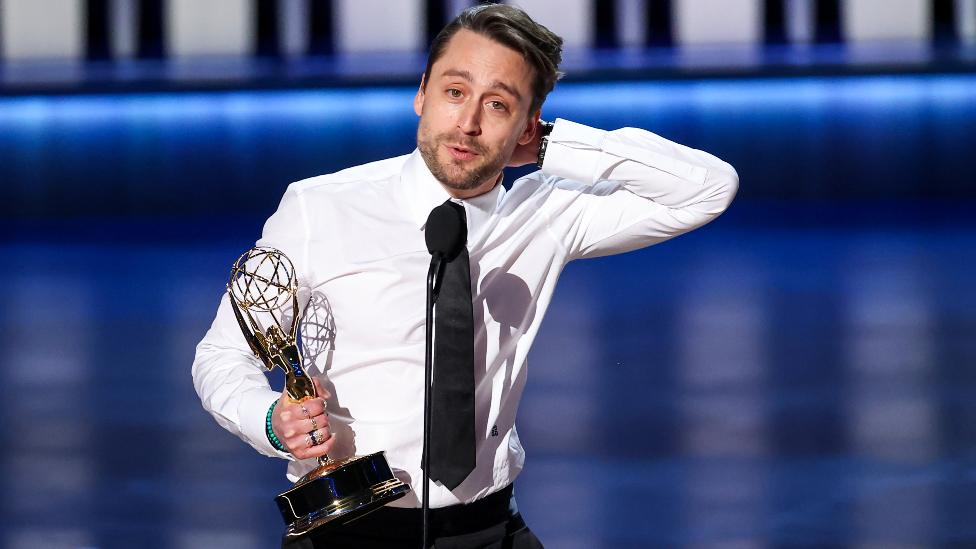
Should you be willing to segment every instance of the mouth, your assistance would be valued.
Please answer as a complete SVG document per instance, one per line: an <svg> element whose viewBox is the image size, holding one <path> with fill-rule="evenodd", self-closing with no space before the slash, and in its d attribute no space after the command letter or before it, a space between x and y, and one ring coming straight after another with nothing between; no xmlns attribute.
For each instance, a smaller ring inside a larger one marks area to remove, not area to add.
<svg viewBox="0 0 976 549"><path fill-rule="evenodd" d="M479 155L471 149L465 147L452 145L445 145L449 153L454 159L463 161L470 160Z"/></svg>

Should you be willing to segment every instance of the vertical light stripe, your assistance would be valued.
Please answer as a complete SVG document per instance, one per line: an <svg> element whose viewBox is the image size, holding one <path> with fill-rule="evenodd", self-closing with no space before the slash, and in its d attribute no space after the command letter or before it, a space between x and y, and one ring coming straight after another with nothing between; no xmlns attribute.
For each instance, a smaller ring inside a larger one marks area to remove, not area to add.
<svg viewBox="0 0 976 549"><path fill-rule="evenodd" d="M173 58L213 55L246 56L254 54L255 37L254 12L255 8L253 0L210 0L203 2L196 0L169 0L165 4L167 24L166 29L167 52Z"/></svg>
<svg viewBox="0 0 976 549"><path fill-rule="evenodd" d="M758 45L763 38L762 23L762 14L760 0L675 0L675 43L683 46L705 44L743 44Z"/></svg>
<svg viewBox="0 0 976 549"><path fill-rule="evenodd" d="M594 20L593 5L591 0L512 0L504 3L515 5L525 10L531 17L563 38L565 47L588 47L594 44Z"/></svg>
<svg viewBox="0 0 976 549"><path fill-rule="evenodd" d="M681 486L681 532L691 533L681 539L688 544L667 543L643 545L639 547L687 547L693 549L763 549L771 546L772 540L761 534L771 520L768 467L757 462L745 462L733 460L715 460L711 461L693 461L688 464L688 471Z"/></svg>
<svg viewBox="0 0 976 549"><path fill-rule="evenodd" d="M341 53L352 52L385 51L420 51L424 48L425 8L423 0L399 0L395 2L384 0L333 0L335 13L336 51Z"/></svg>
<svg viewBox="0 0 976 549"><path fill-rule="evenodd" d="M534 354L548 345L558 346L559 356L571 357L561 362L559 368L538 368L529 373L532 398L525 400L520 406L518 426L528 432L545 433L545 440L540 442L545 448L581 448L600 430L601 408L604 403L599 388L603 384L598 376L601 369L614 366L603 362L600 347L605 343L592 334L598 334L598 315L592 314L601 307L593 302L599 299L581 279L566 277L564 291L551 312L557 313L547 315L542 347L533 347ZM550 429L551 417L573 417L573 429ZM502 341L502 331L498 337L489 337L488 341ZM551 334L577 334L573 337L563 337ZM502 326L502 330L511 331L508 327Z"/></svg>
<svg viewBox="0 0 976 549"><path fill-rule="evenodd" d="M848 0L842 3L842 16L843 34L847 42L854 43L881 40L911 40L918 41L929 40L931 33L931 4L929 0Z"/></svg>
<svg viewBox="0 0 976 549"><path fill-rule="evenodd" d="M3 42L0 50L4 58L11 60L42 59L78 60L85 54L84 38L84 9L83 0L3 0L2 5L3 12L0 18L0 38Z"/></svg>
<svg viewBox="0 0 976 549"><path fill-rule="evenodd" d="M814 38L815 17L814 16L814 0L786 0L785 5L787 37L789 42L803 44L812 42Z"/></svg>
<svg viewBox="0 0 976 549"><path fill-rule="evenodd" d="M955 0L956 17L957 25L960 41L966 44L976 44L976 0Z"/></svg>
<svg viewBox="0 0 976 549"><path fill-rule="evenodd" d="M296 57L304 55L308 51L309 41L309 0L281 0L280 4L279 29L281 40L281 51L285 57Z"/></svg>
<svg viewBox="0 0 976 549"><path fill-rule="evenodd" d="M646 12L646 4L647 0L618 0L616 17L619 39L621 46L644 46L646 39L646 26L645 22Z"/></svg>
<svg viewBox="0 0 976 549"><path fill-rule="evenodd" d="M734 523L743 531L752 531L760 526L766 513L768 478L761 461L770 452L767 419L766 362L764 358L764 336L767 326L761 280L753 265L727 254L718 253L700 261L691 269L681 297L675 301L680 304L677 321L678 362L675 368L679 403L681 446L691 465L681 492L681 510L682 530L690 532L718 532ZM744 547L763 547L762 541L734 545Z"/></svg>
<svg viewBox="0 0 976 549"><path fill-rule="evenodd" d="M533 474L519 477L519 481L530 479L534 484L519 496L520 506L524 500L528 508L541 508L554 502L574 502L560 507L567 512L559 517L566 526L590 523L607 512L605 489L597 489L585 482L563 482L559 480L577 476L595 466L589 458L578 464L570 456L585 457L604 431L603 421L615 414L607 411L609 391L614 383L606 380L602 373L619 366L606 361L609 352L603 350L609 343L600 335L606 305L588 277L576 272L560 278L560 295L551 306L531 352L541 359L530 358L527 388L519 409L518 430L532 440L528 461ZM592 548L601 546L590 531L570 528L578 537L571 540L546 538L547 547ZM569 418L573 420L563 428L553 428L553 418ZM489 335L485 341L501 341L497 336Z"/></svg>
<svg viewBox="0 0 976 549"><path fill-rule="evenodd" d="M732 457L741 458L760 457L766 454L766 428L763 404L766 369L763 353L764 311L756 273L747 265L734 265L732 257L720 256L714 262L702 263L690 276L681 304L678 321L680 348L680 362L677 369L681 398L683 446L688 454L698 457ZM728 260L720 269L714 266L719 260Z"/></svg>
<svg viewBox="0 0 976 549"><path fill-rule="evenodd" d="M112 56L117 59L131 58L135 56L137 48L138 11L137 0L111 0L109 5L110 13L111 42Z"/></svg>
<svg viewBox="0 0 976 549"><path fill-rule="evenodd" d="M938 452L935 405L924 389L936 360L933 347L933 321L928 299L922 288L926 275L923 267L903 258L904 264L882 260L852 268L849 286L850 304L847 349L851 371L851 392L849 404L853 445L860 454L888 460L915 463L934 457Z"/></svg>
<svg viewBox="0 0 976 549"><path fill-rule="evenodd" d="M181 434L169 445L165 454L158 456L157 466L167 471L166 477L176 486L192 485L200 475L221 470L214 463L239 451L235 446L236 441L207 418L195 418L186 414L186 421L179 423L182 427ZM170 523L189 526L172 529L171 538L166 546L175 549L227 548L240 549L264 549L267 545L261 534L261 524L245 519L235 524L200 523L198 518L209 514L207 498L181 497L173 499L167 510L169 515L158 517ZM184 277L165 277L167 284L154 286L161 293L155 313L167 328L154 335L167 341L159 349L168 356L162 358L163 363L179 363L185 360L185 349L193 349L199 336L186 327L208 322L207 317L195 309L181 305L188 303L213 302L215 297L203 275L189 273ZM160 383L165 387L179 387L184 383L185 373L178 368L171 368L161 373ZM231 489L236 481L227 475L221 475L208 486L218 493ZM232 514L247 504L240 501L225 503ZM249 461L245 470L257 470ZM225 112L220 115L234 117L230 112ZM175 392L170 398L177 400Z"/></svg>
<svg viewBox="0 0 976 549"><path fill-rule="evenodd" d="M17 442L6 450L0 463L1 507L39 516L49 512L49 506L37 506L39 501L85 501L96 487L98 471L90 447L92 443L91 386L94 369L102 364L94 359L93 344L99 337L95 328L101 307L93 279L68 267L62 275L59 268L40 269L31 263L19 274L0 274L0 282L8 293L0 313L6 317L0 324L24 328L0 335L0 348L27 351L8 356L9 362L0 361L0 382L10 395L0 405L2 417L22 417L30 420L4 422L8 438ZM82 547L91 544L91 532L86 529L58 528L35 528L7 530L4 547L23 549L42 547ZM56 120L59 109L55 105L50 114Z"/></svg>
<svg viewBox="0 0 976 549"><path fill-rule="evenodd" d="M860 459L902 467L926 466L940 454L938 395L931 384L934 379L936 328L931 308L934 299L927 292L928 270L914 246L890 244L877 238L861 242L854 252L856 259L842 271L850 276L845 282L848 307L844 343L849 371L846 402L851 450ZM871 547L879 539L901 540L907 548L913 541L929 539L938 523L938 495L930 484L902 480L896 485L882 473L857 477L854 486L856 497L852 517L857 539L863 542L856 547ZM892 516L912 518L904 521L891 521Z"/></svg>

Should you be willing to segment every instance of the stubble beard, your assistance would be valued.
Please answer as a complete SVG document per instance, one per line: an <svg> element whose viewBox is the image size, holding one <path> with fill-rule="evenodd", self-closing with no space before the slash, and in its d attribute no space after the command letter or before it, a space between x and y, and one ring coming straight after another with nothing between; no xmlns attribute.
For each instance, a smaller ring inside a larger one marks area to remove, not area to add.
<svg viewBox="0 0 976 549"><path fill-rule="evenodd" d="M466 191L474 189L490 178L496 177L505 166L506 161L500 152L487 149L477 142L450 134L431 135L422 124L418 127L417 138L418 148L428 168L436 179L448 188L461 191ZM449 159L445 162L439 158L438 153L444 143L458 144L478 154L474 160L481 162L467 169L461 161Z"/></svg>

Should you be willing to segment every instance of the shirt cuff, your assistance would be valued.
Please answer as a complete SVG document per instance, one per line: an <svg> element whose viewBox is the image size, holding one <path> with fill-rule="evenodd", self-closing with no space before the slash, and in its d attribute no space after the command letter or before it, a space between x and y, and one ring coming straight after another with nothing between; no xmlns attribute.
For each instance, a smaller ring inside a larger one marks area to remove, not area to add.
<svg viewBox="0 0 976 549"><path fill-rule="evenodd" d="M255 389L242 396L240 406L241 431L244 438L249 444L261 453L267 456L295 460L291 454L277 450L268 439L266 432L266 424L267 412L273 402L277 401L281 394L269 389Z"/></svg>

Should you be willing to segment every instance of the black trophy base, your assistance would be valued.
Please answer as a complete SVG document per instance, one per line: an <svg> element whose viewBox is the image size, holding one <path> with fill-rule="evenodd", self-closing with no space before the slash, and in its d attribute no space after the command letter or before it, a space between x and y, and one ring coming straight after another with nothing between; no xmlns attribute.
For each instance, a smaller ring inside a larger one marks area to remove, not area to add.
<svg viewBox="0 0 976 549"><path fill-rule="evenodd" d="M312 531L345 524L405 495L411 488L394 476L381 451L367 456L357 456L343 460L332 461L315 469L296 482L293 487L274 498L286 524L285 539L293 539L306 535Z"/></svg>

